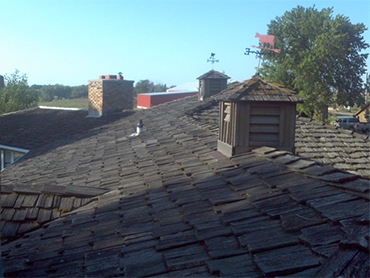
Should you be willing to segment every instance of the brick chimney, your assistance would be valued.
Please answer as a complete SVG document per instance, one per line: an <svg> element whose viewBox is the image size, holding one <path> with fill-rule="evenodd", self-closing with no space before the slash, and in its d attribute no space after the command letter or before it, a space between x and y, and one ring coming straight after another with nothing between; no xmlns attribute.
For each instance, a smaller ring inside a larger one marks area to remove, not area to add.
<svg viewBox="0 0 370 278"><path fill-rule="evenodd" d="M100 76L99 79L93 80L89 80L88 92L89 100L89 117L97 117L102 115L113 111L132 110L134 106L133 105L133 85L134 81L124 80L122 75L117 76L115 75L108 75L104 76Z"/></svg>
<svg viewBox="0 0 370 278"><path fill-rule="evenodd" d="M223 90L227 88L227 81L230 77L224 74L214 70L210 70L210 71L204 74L197 78L199 81L199 100L202 101L207 98L219 93Z"/></svg>
<svg viewBox="0 0 370 278"><path fill-rule="evenodd" d="M287 151L294 152L296 113L296 104L306 101L293 91L286 88L281 85L262 79L259 75L255 75L250 79L240 83L232 85L214 98L220 101L220 123L218 145L218 150L227 156L231 156L250 151L252 149L265 146Z"/></svg>

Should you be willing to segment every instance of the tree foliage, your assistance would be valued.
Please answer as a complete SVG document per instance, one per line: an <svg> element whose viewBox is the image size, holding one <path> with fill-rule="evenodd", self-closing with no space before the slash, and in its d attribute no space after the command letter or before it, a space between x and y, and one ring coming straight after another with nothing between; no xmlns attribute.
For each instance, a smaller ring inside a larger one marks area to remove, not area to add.
<svg viewBox="0 0 370 278"><path fill-rule="evenodd" d="M167 84L159 84L161 83L153 84L155 83L147 79L145 80L141 80L136 83L134 89L134 94L136 95L146 93L160 92L164 92L168 89L166 85Z"/></svg>
<svg viewBox="0 0 370 278"><path fill-rule="evenodd" d="M88 85L82 85L78 86L75 86L71 87L70 99L71 98L77 98L88 97Z"/></svg>
<svg viewBox="0 0 370 278"><path fill-rule="evenodd" d="M4 88L0 90L0 114L36 107L39 99L38 94L35 89L31 89L28 85L27 78L26 74L20 75L17 69L11 76L5 75L5 82L6 84Z"/></svg>
<svg viewBox="0 0 370 278"><path fill-rule="evenodd" d="M39 94L40 98L40 101L51 101L57 99L68 99L86 97L88 96L88 87L87 85L75 86L69 87L71 86L66 86L58 84L54 84L56 85L32 85L31 88L33 88L37 90Z"/></svg>
<svg viewBox="0 0 370 278"><path fill-rule="evenodd" d="M352 106L363 102L362 94L364 87L361 77L365 72L366 60L368 55L360 52L369 47L362 35L367 28L362 24L352 24L348 18L342 15L332 16L333 8L328 8L320 11L315 8L304 8L300 6L286 13L281 17L276 17L268 26L268 35L275 35L275 48L280 49L280 53L272 56L267 55L260 72L266 77L295 90L308 101L299 109L307 114L314 111L318 115L329 104L334 102L339 105Z"/></svg>

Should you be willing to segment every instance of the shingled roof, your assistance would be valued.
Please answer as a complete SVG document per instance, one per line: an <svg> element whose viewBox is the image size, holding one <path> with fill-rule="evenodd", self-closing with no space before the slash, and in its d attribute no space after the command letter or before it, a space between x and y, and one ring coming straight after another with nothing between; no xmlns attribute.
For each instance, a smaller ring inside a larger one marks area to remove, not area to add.
<svg viewBox="0 0 370 278"><path fill-rule="evenodd" d="M33 109L25 110L2 115L0 116L1 126L1 133L0 144L6 146L27 149L35 149L39 147L71 136L77 134L83 134L93 129L96 129L103 125L114 121L126 116L132 112L128 111L123 113L111 113L103 117L94 119L86 117L88 114L87 110L81 109L64 109L42 108L35 108Z"/></svg>
<svg viewBox="0 0 370 278"><path fill-rule="evenodd" d="M296 120L295 142L296 154L322 164L365 177L370 178L370 135L361 134L348 130L337 128L322 123L316 122L311 119L299 116ZM196 103L194 97L194 106L185 112L190 119L201 127L213 132L217 137L219 126L219 100L224 99L226 97L223 92L201 103ZM232 86L238 87L238 84Z"/></svg>
<svg viewBox="0 0 370 278"><path fill-rule="evenodd" d="M230 77L225 74L222 73L214 70L210 70L210 71L198 77L197 79L229 79Z"/></svg>
<svg viewBox="0 0 370 278"><path fill-rule="evenodd" d="M1 210L23 210L16 216L10 212L2 222L2 227L13 225L13 233L3 237L1 246L5 276L36 277L117 276L136 277L151 276L172 277L195 276L235 276L240 277L285 276L306 277L343 276L364 277L369 275L369 179L333 168L303 157L270 148L260 148L245 154L228 158L216 152L217 126L196 118L195 107L197 103L196 97L189 97L122 117L81 134L75 134L32 150L31 155L2 172L2 190L1 203L8 205ZM36 221L29 216L34 208L49 209L57 214L52 221L38 222L31 230L21 229L23 221ZM215 107L209 103L197 108L202 119ZM143 133L136 137L131 137L140 118L144 123ZM64 211L59 205L63 198L69 206ZM36 199L32 208L28 199Z"/></svg>
<svg viewBox="0 0 370 278"><path fill-rule="evenodd" d="M213 98L217 100L230 101L275 101L292 102L303 103L305 100L299 96L296 92L286 88L283 86L264 79L257 74L250 79L243 82L233 84Z"/></svg>

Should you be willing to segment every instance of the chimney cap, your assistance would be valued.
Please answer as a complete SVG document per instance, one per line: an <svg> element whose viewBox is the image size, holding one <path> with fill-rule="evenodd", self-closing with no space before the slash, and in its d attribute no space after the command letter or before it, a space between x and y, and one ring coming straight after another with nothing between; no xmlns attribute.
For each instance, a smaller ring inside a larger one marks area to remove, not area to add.
<svg viewBox="0 0 370 278"><path fill-rule="evenodd" d="M107 75L106 74L105 79L117 79L117 75Z"/></svg>

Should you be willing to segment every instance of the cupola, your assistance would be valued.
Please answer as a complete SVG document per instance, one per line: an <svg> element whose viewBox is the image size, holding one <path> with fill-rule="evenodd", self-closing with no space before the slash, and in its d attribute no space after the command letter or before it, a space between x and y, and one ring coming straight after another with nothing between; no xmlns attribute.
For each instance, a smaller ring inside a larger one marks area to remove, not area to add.
<svg viewBox="0 0 370 278"><path fill-rule="evenodd" d="M219 93L223 90L227 88L227 81L230 77L224 74L214 70L210 70L210 71L202 75L197 78L199 81L199 100L202 101L205 99L210 97Z"/></svg>
<svg viewBox="0 0 370 278"><path fill-rule="evenodd" d="M306 101L295 92L288 89L283 86L263 79L257 74L250 79L243 82L232 85L214 98L220 101L220 123L218 145L218 150L229 157L238 154L246 152L252 149L264 146L273 147L280 150L285 150L294 153L295 151L294 143L295 139L296 107L296 103L302 103Z"/></svg>

